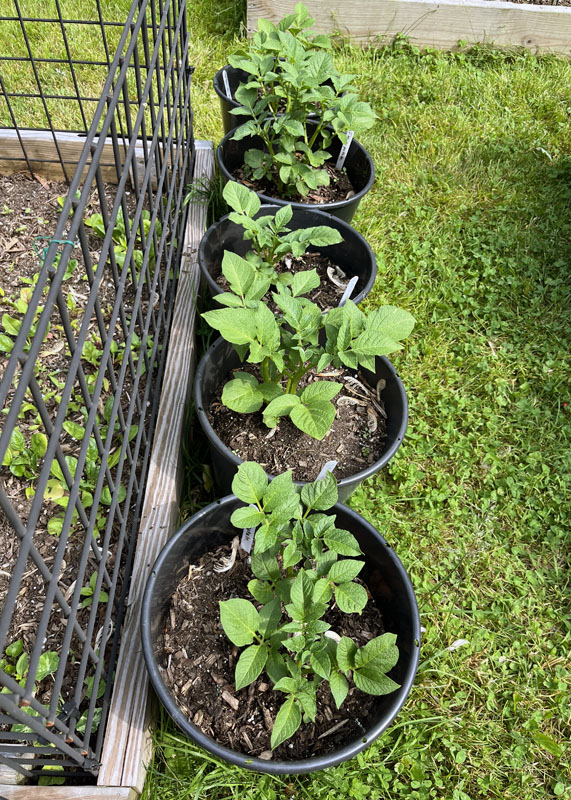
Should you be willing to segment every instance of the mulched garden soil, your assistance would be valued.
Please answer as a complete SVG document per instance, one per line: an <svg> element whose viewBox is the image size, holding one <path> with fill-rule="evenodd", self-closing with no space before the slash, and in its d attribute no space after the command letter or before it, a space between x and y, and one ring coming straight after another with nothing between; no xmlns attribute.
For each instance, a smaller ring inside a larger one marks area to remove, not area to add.
<svg viewBox="0 0 571 800"><path fill-rule="evenodd" d="M34 179L25 172L0 178L1 206L0 221L0 318L4 313L16 318L24 317L10 304L26 285L21 279L30 279L40 270L41 262L34 248L34 236L53 236L60 213L58 197L67 195L67 184ZM35 643L38 623L45 604L46 583L30 558L21 581L6 642L22 639L24 652L29 654ZM66 380L70 353L61 328L61 319L57 310L52 315L50 330L38 357L36 376L48 411L53 419L59 405L53 382ZM0 609L3 605L20 549L20 541L5 516L0 514ZM26 495L34 486L34 480L14 476L7 467L0 466L0 483L21 520L26 525L33 498ZM84 532L81 526L76 535L70 532L57 586L69 601L74 588L84 540ZM34 545L48 567L53 563L60 538L48 532L47 526L51 517L62 512L61 508L45 500L34 535ZM76 245L71 257L78 260L78 266L63 285L66 298L72 297L76 305L75 314L80 320L89 292L81 250ZM46 634L44 651L60 652L67 622L58 604L54 603ZM70 645L75 657L71 659L61 690L62 701L73 695L76 687L75 676L83 646L74 632ZM110 270L99 289L99 302L104 319L111 312L115 297L114 284ZM35 409L31 408L19 420L18 427L27 440L37 425ZM36 698L45 705L51 701L53 679L49 676L39 684ZM77 456L81 443L63 432L60 442L65 455ZM89 235L91 262L96 263L100 253L101 239ZM85 631L91 612L91 607L78 610L77 622ZM115 532L110 541L111 553L105 564L111 574L114 567ZM86 217L101 210L96 192L86 210ZM94 630L99 631L106 609L105 603L100 602ZM86 571L85 584L98 566L91 553ZM109 186L107 199L110 208L116 193L116 187ZM0 356L0 376L10 356L2 352ZM17 373L5 407L9 407L19 377ZM96 372L96 367L84 361L83 365L86 375ZM127 308L131 305L134 294L127 290L124 301ZM83 424L83 415L79 412L67 419ZM125 398L131 392L128 381L123 389ZM36 244L41 253L47 241L41 240ZM93 336L97 331L95 317L92 322ZM144 382L139 385L144 392Z"/></svg>
<svg viewBox="0 0 571 800"><path fill-rule="evenodd" d="M323 311L327 311L337 306L350 279L345 274L341 269L325 256L319 253L307 252L299 257L288 256L280 260L276 266L276 273L281 274L288 272L293 275L299 272L315 269L320 279L320 285L304 296L316 304ZM222 274L220 264L218 274L214 276L216 282L223 291L229 291L230 287L228 282ZM271 292L275 291L275 287L271 287L270 292L265 295L265 299L272 311L277 312L278 308L271 299ZM364 287L364 281L360 280L352 293L355 297ZM337 283L328 276L328 268L331 272Z"/></svg>
<svg viewBox="0 0 571 800"><path fill-rule="evenodd" d="M328 173L330 180L330 184L311 191L307 196L295 195L287 198L288 201L317 204L329 203L351 199L356 193L350 180L345 172L336 169L332 162L326 162L320 167ZM234 178L256 192L260 192L272 198L283 199L283 195L273 182L266 180L253 180L246 175L245 170L241 167L233 171Z"/></svg>
<svg viewBox="0 0 571 800"><path fill-rule="evenodd" d="M246 755L279 760L293 760L327 753L363 735L376 699L352 686L341 709L337 709L327 683L322 683L318 691L316 723L303 724L295 735L272 751L270 747L270 737L276 715L285 698L284 694L271 692L271 683L264 672L248 687L236 692L233 672L240 652L226 637L220 623L218 602L235 597L251 598L246 585L253 576L245 553L239 548L235 564L229 572L217 573L214 568L232 550L228 544L201 558L197 566L192 565L175 592L166 616L163 645L162 676L183 712L206 734L220 743ZM381 614L371 599L361 615L343 614L334 606L324 617L335 633L351 637L359 647L384 632ZM282 622L290 621L284 613Z"/></svg>
<svg viewBox="0 0 571 800"><path fill-rule="evenodd" d="M350 370L330 368L319 374L319 379L330 380L341 383L343 387L333 401L336 408L336 416L330 431L319 441L302 432L286 417L281 417L275 429L270 429L264 424L262 413L238 414L222 404L221 397L224 384L233 377L231 373L225 377L208 409L208 418L215 432L227 447L243 459L256 461L268 472L275 476L291 468L294 480L309 481L315 480L326 461L337 460L335 475L339 480L361 471L381 457L386 437L386 414L377 387L370 387L362 376L358 375L361 386L354 384L355 376ZM249 371L261 380L257 366L245 365L235 371ZM312 370L300 383L301 388L317 378ZM384 388L381 382L379 392Z"/></svg>

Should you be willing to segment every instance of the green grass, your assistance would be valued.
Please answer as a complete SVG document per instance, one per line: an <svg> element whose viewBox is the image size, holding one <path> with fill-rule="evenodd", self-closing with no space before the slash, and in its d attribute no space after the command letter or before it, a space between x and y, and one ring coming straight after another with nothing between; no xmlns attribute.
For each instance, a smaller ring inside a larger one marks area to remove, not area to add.
<svg viewBox="0 0 571 800"><path fill-rule="evenodd" d="M163 715L155 731L156 751L143 796L145 800L271 800L277 798L404 800L543 800L550 797L571 798L569 704L571 678L565 499L570 477L569 286L571 231L571 64L561 59L479 49L454 54L418 53L402 42L387 50L364 50L341 46L338 65L358 75L358 84L379 115L377 126L361 138L374 158L378 179L353 221L378 254L379 276L367 306L389 301L409 309L419 321L406 349L394 358L409 394L410 422L405 443L387 470L358 490L350 502L385 534L409 571L416 590L425 631L417 680L405 707L383 737L352 761L331 770L297 778L267 778L224 765L187 742ZM219 141L222 131L211 79L240 35L241 3L223 0L221 9L201 0L192 5L195 136ZM468 642L454 650L448 648L460 638Z"/></svg>

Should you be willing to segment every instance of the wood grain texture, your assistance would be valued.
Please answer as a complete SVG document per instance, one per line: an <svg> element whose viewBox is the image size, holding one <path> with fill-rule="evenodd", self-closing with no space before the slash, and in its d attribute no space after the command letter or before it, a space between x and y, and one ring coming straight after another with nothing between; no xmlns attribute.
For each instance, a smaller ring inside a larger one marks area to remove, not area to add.
<svg viewBox="0 0 571 800"><path fill-rule="evenodd" d="M138 794L135 790L125 787L101 787L93 786L89 787L73 786L0 786L0 800L137 800Z"/></svg>
<svg viewBox="0 0 571 800"><path fill-rule="evenodd" d="M57 148L51 133L42 131L20 131L21 143L15 130L0 130L0 175L8 175L28 170L24 149L30 161L33 171L51 180L64 180L65 176L60 163L60 155L64 162L69 180L73 176L85 144L85 136L67 132L56 132ZM117 185L118 179L111 140L104 145L100 161L101 172L104 180ZM135 157L138 167L139 180L143 176L145 167L142 147L135 147ZM122 157L127 147L120 146ZM84 176L89 166L90 161L84 170ZM152 177L151 182L156 185L156 181Z"/></svg>
<svg viewBox="0 0 571 800"><path fill-rule="evenodd" d="M523 46L535 52L544 51L571 54L571 8L549 5L518 4L495 0L307 0L306 5L316 21L314 29L319 32L341 32L356 43L388 44L398 33L408 36L412 44L446 50L457 48L459 40L469 43L492 43L499 46ZM256 30L258 18L263 17L276 22L287 13L293 11L296 0L248 0L247 26L250 33Z"/></svg>
<svg viewBox="0 0 571 800"><path fill-rule="evenodd" d="M139 629L141 601L148 574L161 549L178 524L180 488L182 479L181 442L186 405L190 393L194 359L195 303L199 280L196 256L199 243L205 229L207 202L193 201L190 208L162 390L129 597L102 757L102 764L97 785L131 787L141 791L148 762L151 754L149 726L150 716L147 700L149 686L141 648ZM195 180L211 181L214 174L213 150L211 142L196 142Z"/></svg>

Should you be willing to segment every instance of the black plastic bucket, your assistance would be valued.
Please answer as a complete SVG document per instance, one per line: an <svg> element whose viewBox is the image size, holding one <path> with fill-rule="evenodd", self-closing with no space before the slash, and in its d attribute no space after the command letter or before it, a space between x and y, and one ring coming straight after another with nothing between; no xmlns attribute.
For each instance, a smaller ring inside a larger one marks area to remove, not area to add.
<svg viewBox="0 0 571 800"><path fill-rule="evenodd" d="M206 411L210 404L219 385L232 369L238 368L242 363L233 346L222 338L218 338L201 359L196 374L194 386L194 402L200 424L208 439L216 483L222 495L231 493L231 483L239 465L244 460L232 452L219 438L210 424ZM386 424L387 432L384 451L380 459L359 472L338 481L339 501L344 502L363 481L380 471L392 458L401 444L405 434L408 420L408 402L403 384L394 367L386 357L378 357L376 361L375 374L363 369L363 373L372 386L382 377L386 382L386 388L381 392L387 416Z"/></svg>
<svg viewBox="0 0 571 800"><path fill-rule="evenodd" d="M237 766L270 774L300 774L332 767L355 756L383 733L396 717L411 689L418 665L420 645L420 622L417 604L412 584L400 560L379 532L362 517L339 503L329 512L337 515L337 526L350 531L357 539L364 554L365 566L361 575L382 615L386 631L398 634L396 642L399 651L399 660L388 676L401 685L395 692L377 698L363 735L330 753L304 760L286 761L263 760L227 748L201 732L181 710L165 685L158 666L161 656L161 637L171 596L191 563L195 563L206 552L231 541L237 531L229 522L232 511L244 504L233 496L228 496L204 508L185 523L163 549L153 567L144 594L141 613L141 631L143 652L152 685L161 702L179 728L196 743L211 753Z"/></svg>
<svg viewBox="0 0 571 800"><path fill-rule="evenodd" d="M355 190L355 194L348 199L325 203L312 203L292 202L286 199L274 198L258 191L257 193L263 204L291 205L295 208L314 208L329 213L350 223L361 200L370 189L373 183L375 174L373 161L367 150L353 138L345 160L344 168ZM216 157L219 168L225 180L235 180L232 173L243 166L245 152L251 148L263 149L264 145L260 137L246 137L240 140L232 140L234 132L230 131L222 140L216 151ZM328 149L332 156L332 160L336 161L342 146L341 142L336 136ZM313 124L309 120L307 125Z"/></svg>
<svg viewBox="0 0 571 800"><path fill-rule="evenodd" d="M375 256L370 246L363 236L343 220L312 208L296 208L288 226L292 231L321 225L332 227L343 236L342 242L324 247L309 246L308 252L321 252L345 272L349 279L356 275L359 279L351 297L355 303L359 303L369 294L375 281L377 269ZM226 215L208 228L200 243L198 254L198 263L211 295L223 292L216 282L216 278L221 272L221 265L224 251L227 250L243 257L251 248L251 241L243 239L244 229ZM274 204L269 206L263 205L255 216L274 215L282 207Z"/></svg>

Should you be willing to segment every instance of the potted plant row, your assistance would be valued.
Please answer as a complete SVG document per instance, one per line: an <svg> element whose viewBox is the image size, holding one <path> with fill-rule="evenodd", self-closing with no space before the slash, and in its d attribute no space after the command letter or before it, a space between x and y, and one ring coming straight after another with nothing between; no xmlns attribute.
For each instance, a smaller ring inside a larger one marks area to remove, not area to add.
<svg viewBox="0 0 571 800"><path fill-rule="evenodd" d="M340 73L335 67L328 36L312 37L306 33L313 22L303 4L298 4L294 13L276 25L261 19L258 30L247 47L230 57L230 65L247 78L232 93L234 106L229 113L245 122L227 133L216 151L218 167L225 180L239 180L255 190L263 203L291 204L295 207L314 206L350 222L360 201L369 190L374 180L374 168L371 156L352 136L373 127L375 116L369 104L359 99L353 81L354 76Z"/></svg>
<svg viewBox="0 0 571 800"><path fill-rule="evenodd" d="M222 194L231 211L208 229L199 247L199 265L215 307L201 315L220 336L202 357L194 379L194 406L208 441L220 499L197 513L168 542L152 569L143 600L141 625L144 656L156 694L181 730L206 750L236 765L273 774L295 774L335 766L369 745L394 719L411 689L419 660L420 624L413 588L401 562L381 534L363 518L342 504L359 484L387 464L403 441L409 415L403 382L386 356L400 349L416 323L410 312L387 304L366 313L357 305L373 287L376 261L367 241L348 224L374 177L373 161L351 135L372 125L376 116L354 91L353 77L335 71L330 38L311 33L312 18L300 3L277 26L263 19L250 44L233 56L214 81L223 104L227 133L216 153L220 171L227 180Z"/></svg>
<svg viewBox="0 0 571 800"><path fill-rule="evenodd" d="M287 471L270 482L257 463L241 464L233 482L234 493L196 513L166 545L153 568L143 597L141 626L143 651L151 680L158 697L181 730L203 748L233 764L272 774L295 774L331 767L355 755L378 737L394 719L411 689L419 659L420 623L413 588L401 562L381 535L359 515L337 502L336 482L331 474L299 489ZM253 541L247 536L252 526L257 528ZM240 541L237 529L245 529Z"/></svg>

